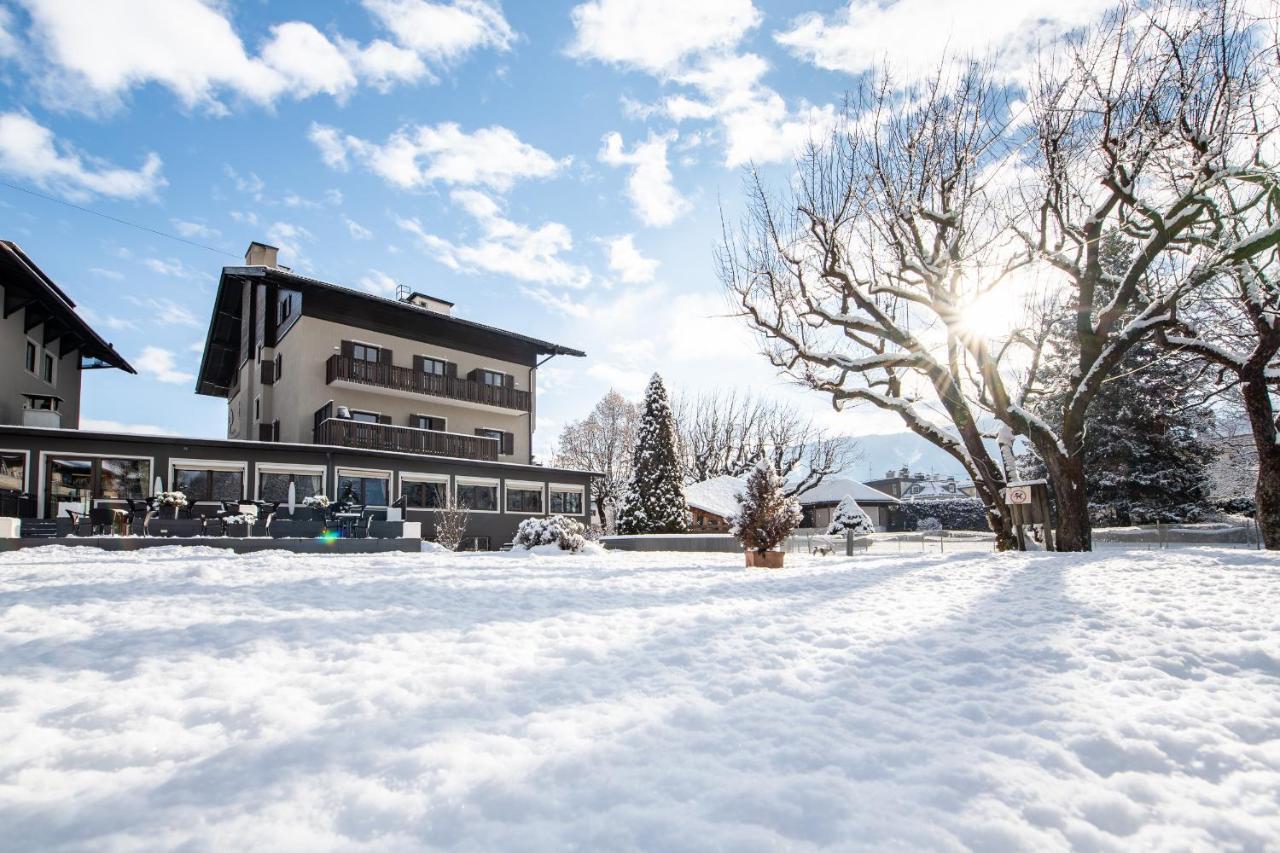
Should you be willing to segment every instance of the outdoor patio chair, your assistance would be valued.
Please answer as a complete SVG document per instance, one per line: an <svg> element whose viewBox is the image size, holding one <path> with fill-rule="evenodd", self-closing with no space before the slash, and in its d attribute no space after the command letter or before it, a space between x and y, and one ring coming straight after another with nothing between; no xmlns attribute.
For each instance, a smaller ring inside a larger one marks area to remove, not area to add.
<svg viewBox="0 0 1280 853"><path fill-rule="evenodd" d="M71 520L71 531L72 535L81 535L81 526L86 522L86 517L84 513L77 512L68 508L66 512ZM90 532L92 533L92 528Z"/></svg>
<svg viewBox="0 0 1280 853"><path fill-rule="evenodd" d="M98 507L90 510L89 515L92 535L114 535L114 526L116 518L116 510L105 507Z"/></svg>

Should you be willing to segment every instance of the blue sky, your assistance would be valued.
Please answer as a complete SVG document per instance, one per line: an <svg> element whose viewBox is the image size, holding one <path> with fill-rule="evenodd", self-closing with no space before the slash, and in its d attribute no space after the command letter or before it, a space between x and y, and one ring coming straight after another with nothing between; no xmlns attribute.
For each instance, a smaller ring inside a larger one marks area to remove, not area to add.
<svg viewBox="0 0 1280 853"><path fill-rule="evenodd" d="M729 318L712 262L722 205L731 219L739 213L743 171L751 162L780 182L795 148L828 125L857 76L885 61L909 74L950 54L1001 45L1001 62L1015 69L1033 41L1083 23L1100 4L1003 3L911 0L873 4L734 0L593 0L587 3L379 0L330 3L173 0L0 0L0 170L2 180L219 250L192 247L0 186L0 236L16 241L73 296L93 324L141 370L138 378L107 370L85 376L85 425L222 436L225 404L192 391L218 271L255 239L281 246L281 262L325 280L388 294L398 282L455 302L463 316L585 349L586 360L558 359L542 371L537 447L546 453L563 423L582 416L610 386L637 396L651 371L661 372L675 392L742 386L782 396L846 434L896 432L899 423L871 409L834 414L826 401L775 379L740 320Z"/></svg>

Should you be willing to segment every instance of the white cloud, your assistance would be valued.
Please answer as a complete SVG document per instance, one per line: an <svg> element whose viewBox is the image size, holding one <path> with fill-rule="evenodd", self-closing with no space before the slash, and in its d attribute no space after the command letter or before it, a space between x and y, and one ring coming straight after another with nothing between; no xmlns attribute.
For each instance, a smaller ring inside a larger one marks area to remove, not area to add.
<svg viewBox="0 0 1280 853"><path fill-rule="evenodd" d="M586 374L599 380L629 399L635 399L641 396L653 372L640 369L628 368L606 362L597 361L586 368Z"/></svg>
<svg viewBox="0 0 1280 853"><path fill-rule="evenodd" d="M1055 0L1022 0L1016 4L995 0L898 0L890 4L873 0L852 0L846 8L830 16L813 13L798 18L789 30L775 35L775 39L797 56L823 69L862 74L886 64L900 76L916 76L933 72L945 59L991 54L999 72L1017 76L1030 64L1036 45L1057 39L1069 31L1091 22L1101 11L1114 6L1114 0L1080 0L1066 4Z"/></svg>
<svg viewBox="0 0 1280 853"><path fill-rule="evenodd" d="M614 131L604 137L603 146L597 157L607 165L632 167L627 183L627 192L635 212L646 225L658 227L669 225L690 209L691 205L674 186L673 176L667 163L667 145L676 137L672 134L664 136L650 135L647 141L636 144L630 152L625 151L622 136Z"/></svg>
<svg viewBox="0 0 1280 853"><path fill-rule="evenodd" d="M74 200L87 200L95 196L130 199L151 197L168 183L161 174L162 162L157 154L148 152L141 167L133 170L113 166L97 158L83 156L66 144L59 144L52 132L23 113L10 112L0 114L0 171L24 181L29 181Z"/></svg>
<svg viewBox="0 0 1280 853"><path fill-rule="evenodd" d="M11 12L4 7L0 7L0 58L10 58L18 55L20 51L19 43L13 32L13 17Z"/></svg>
<svg viewBox="0 0 1280 853"><path fill-rule="evenodd" d="M571 13L576 36L569 50L571 55L635 68L656 74L674 71L688 55L715 49L728 49L736 45L745 34L759 23L761 16L749 0L606 0L594 0L575 7Z"/></svg>
<svg viewBox="0 0 1280 853"><path fill-rule="evenodd" d="M167 298L142 298L126 294L126 300L146 311L147 319L160 325L179 325L199 328L203 325L189 309Z"/></svg>
<svg viewBox="0 0 1280 853"><path fill-rule="evenodd" d="M184 384L194 380L194 374L178 369L176 359L172 351L155 346L147 346L133 362L139 373L165 383Z"/></svg>
<svg viewBox="0 0 1280 853"><path fill-rule="evenodd" d="M616 274L623 283L633 284L651 282L660 263L654 259L644 257L635 245L633 235L627 234L607 241L610 270Z"/></svg>
<svg viewBox="0 0 1280 853"><path fill-rule="evenodd" d="M176 435L177 433L166 428L155 425L126 423L113 420L81 417L79 428L85 431L137 434L161 436Z"/></svg>
<svg viewBox="0 0 1280 853"><path fill-rule="evenodd" d="M441 65L450 65L477 48L489 47L501 51L508 50L516 36L496 5L480 0L457 0L452 3L438 3L421 0L364 0L364 4L387 28L401 45Z"/></svg>
<svg viewBox="0 0 1280 853"><path fill-rule="evenodd" d="M335 169L347 169L349 155L394 186L405 188L417 188L438 182L450 185L481 186L505 192L519 179L550 177L569 164L570 159L557 160L542 150L523 142L509 128L493 126L468 133L451 121L432 126L423 125L394 132L383 145L341 133L337 128L313 123L308 134L326 164Z"/></svg>
<svg viewBox="0 0 1280 853"><path fill-rule="evenodd" d="M544 287L526 287L522 286L520 290L522 294L540 303L551 310L576 318L585 318L589 313L588 306L565 293L556 293Z"/></svg>
<svg viewBox="0 0 1280 853"><path fill-rule="evenodd" d="M167 277L194 280L208 277L206 273L187 267L181 260L174 258L163 259L157 258L148 258L143 260L144 266L159 274Z"/></svg>
<svg viewBox="0 0 1280 853"><path fill-rule="evenodd" d="M302 249L302 243L312 241L314 237L310 231L304 227L286 222L278 221L273 223L267 228L266 235L267 242L280 250L281 255L293 265L305 268L310 265Z"/></svg>
<svg viewBox="0 0 1280 853"><path fill-rule="evenodd" d="M397 282L388 275L376 269L371 269L368 275L362 277L359 281L361 288L377 295L388 297L394 297L397 289Z"/></svg>
<svg viewBox="0 0 1280 853"><path fill-rule="evenodd" d="M344 217L344 221L352 238L356 240L364 240L372 238L374 232L348 217Z"/></svg>
<svg viewBox="0 0 1280 853"><path fill-rule="evenodd" d="M363 46L339 35L330 38L308 22L286 21L273 24L258 56L251 55L221 3L181 0L20 0L32 18L31 41L44 54L36 72L46 95L65 107L115 106L131 89L153 83L169 89L186 107L201 106L224 113L226 94L267 106L284 97L299 99L323 93L342 100L364 81L382 89L396 82L435 81L426 62L447 66L479 47L508 48L515 35L497 8L479 0L432 3L421 0L366 0L365 6L397 43L378 38Z"/></svg>
<svg viewBox="0 0 1280 853"><path fill-rule="evenodd" d="M124 274L116 270L98 267L92 267L88 270L94 274L112 280L124 280Z"/></svg>
<svg viewBox="0 0 1280 853"><path fill-rule="evenodd" d="M171 223L181 236L190 239L215 239L221 236L219 231L201 222L188 221L180 219L172 219Z"/></svg>
<svg viewBox="0 0 1280 853"><path fill-rule="evenodd" d="M230 218L235 222L253 227L257 227L260 221L256 213L252 211L238 211L234 210L229 212Z"/></svg>
<svg viewBox="0 0 1280 853"><path fill-rule="evenodd" d="M549 222L533 228L508 220L498 203L488 196L476 190L454 190L450 199L474 219L480 230L478 238L469 243L454 243L426 231L417 219L398 219L399 226L415 236L421 245L440 261L453 270L469 273L486 272L509 276L522 281L576 288L585 287L592 277L586 268L567 261L561 256L572 249L571 231L561 223Z"/></svg>

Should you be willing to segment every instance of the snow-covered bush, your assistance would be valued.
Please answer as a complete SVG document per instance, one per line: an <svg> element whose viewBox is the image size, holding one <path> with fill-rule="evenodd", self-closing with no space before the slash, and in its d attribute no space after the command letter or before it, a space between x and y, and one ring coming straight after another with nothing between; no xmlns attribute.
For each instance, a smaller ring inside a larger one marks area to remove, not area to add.
<svg viewBox="0 0 1280 853"><path fill-rule="evenodd" d="M827 531L828 535L844 535L851 532L856 536L866 536L875 532L875 526L865 511L860 507L852 496L846 494L837 507Z"/></svg>
<svg viewBox="0 0 1280 853"><path fill-rule="evenodd" d="M514 541L515 546L528 549L541 545L558 545L562 551L581 552L587 545L584 525L574 519L558 515L545 518L527 518L519 524Z"/></svg>
<svg viewBox="0 0 1280 853"><path fill-rule="evenodd" d="M326 509L330 504L330 500L327 495L319 494L303 498L303 505L307 507L311 507L319 509Z"/></svg>
<svg viewBox="0 0 1280 853"><path fill-rule="evenodd" d="M935 532L943 530L943 524L939 518L932 516L928 516L917 520L916 530L923 532Z"/></svg>
<svg viewBox="0 0 1280 853"><path fill-rule="evenodd" d="M184 493L180 491L163 491L157 497L157 501L160 506L177 508L187 506L188 502Z"/></svg>
<svg viewBox="0 0 1280 853"><path fill-rule="evenodd" d="M745 494L738 495L740 509L730 520L730 532L741 541L745 549L762 553L771 550L786 539L801 522L803 513L797 498L787 496L784 492L782 479L767 461L761 460L748 476Z"/></svg>

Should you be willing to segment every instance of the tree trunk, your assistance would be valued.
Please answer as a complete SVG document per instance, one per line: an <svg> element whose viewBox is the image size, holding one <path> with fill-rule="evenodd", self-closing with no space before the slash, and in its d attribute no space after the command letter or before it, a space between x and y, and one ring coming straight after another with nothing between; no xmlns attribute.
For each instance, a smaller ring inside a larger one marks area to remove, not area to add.
<svg viewBox="0 0 1280 853"><path fill-rule="evenodd" d="M1055 526L1055 548L1060 551L1092 551L1087 491L1082 452L1065 456L1054 448L1050 451L1040 449L1048 474L1049 483L1055 498L1057 518Z"/></svg>
<svg viewBox="0 0 1280 853"><path fill-rule="evenodd" d="M1265 548L1269 550L1280 550L1280 447L1277 443L1277 425L1268 387L1264 375L1256 375L1243 384L1243 397L1257 452L1259 466L1255 497L1256 522Z"/></svg>

